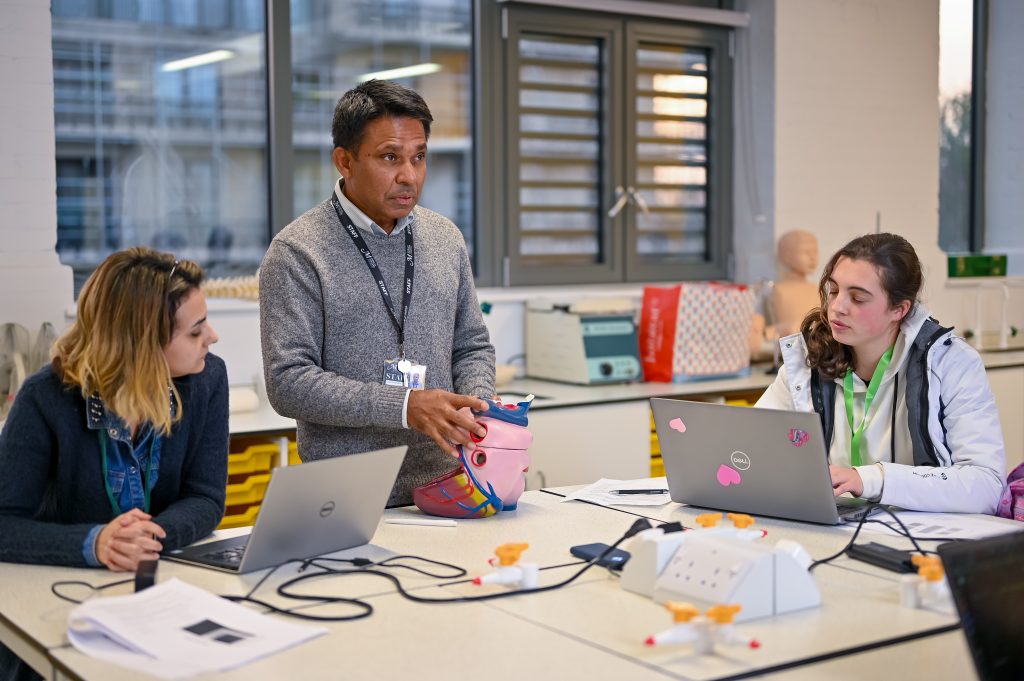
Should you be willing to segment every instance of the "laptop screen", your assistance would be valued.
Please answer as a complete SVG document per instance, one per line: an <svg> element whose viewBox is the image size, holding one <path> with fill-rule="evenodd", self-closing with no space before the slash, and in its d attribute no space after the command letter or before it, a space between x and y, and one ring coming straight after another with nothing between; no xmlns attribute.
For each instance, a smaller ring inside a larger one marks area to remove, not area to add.
<svg viewBox="0 0 1024 681"><path fill-rule="evenodd" d="M1024 647L1021 643L1024 626L1024 531L984 540L948 543L938 547L971 653L979 676L983 681L1018 681L1024 677Z"/></svg>

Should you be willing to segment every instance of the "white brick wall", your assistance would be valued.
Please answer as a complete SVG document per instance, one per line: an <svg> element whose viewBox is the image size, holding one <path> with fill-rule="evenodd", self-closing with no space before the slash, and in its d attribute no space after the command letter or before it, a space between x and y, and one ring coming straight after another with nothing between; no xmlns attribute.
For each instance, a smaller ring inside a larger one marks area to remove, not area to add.
<svg viewBox="0 0 1024 681"><path fill-rule="evenodd" d="M947 255L938 248L938 0L776 0L775 48L775 235L797 227L817 234L823 261L854 235L875 231L876 211L881 211L881 229L902 234L915 246L925 269L923 300L936 317L963 330L976 324L978 296L962 288L947 288ZM1024 124L1019 112L1024 104L1024 85L1021 81L1021 36L1024 8L1017 0L994 0L990 39L990 118L995 112L994 102L1001 102L996 120L989 119L988 176L989 187L989 233L1022 245L1021 217L1024 213ZM1015 288L1010 303L1010 322L1019 325L1024 317L1024 296ZM986 309L996 307L998 291L988 291L981 300ZM998 314L986 314L984 325L997 324Z"/></svg>
<svg viewBox="0 0 1024 681"><path fill-rule="evenodd" d="M945 257L938 247L938 0L778 0L776 10L776 232L802 228L817 233L823 261L853 236L875 230L877 210L881 212L883 230L900 233L913 243L926 269L926 303L942 316L942 291L945 280Z"/></svg>
<svg viewBox="0 0 1024 681"><path fill-rule="evenodd" d="M59 329L64 326L64 311L73 301L72 270L61 265L54 249L56 241L56 196L52 56L50 36L50 3L39 0L0 0L0 85L4 93L0 101L0 322L19 321L34 333L43 321L51 321Z"/></svg>

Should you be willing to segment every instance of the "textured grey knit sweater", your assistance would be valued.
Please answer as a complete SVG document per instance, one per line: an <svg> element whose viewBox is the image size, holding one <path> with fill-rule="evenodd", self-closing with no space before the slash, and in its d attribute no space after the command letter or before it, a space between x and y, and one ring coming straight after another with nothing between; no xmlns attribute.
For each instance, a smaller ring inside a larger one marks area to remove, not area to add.
<svg viewBox="0 0 1024 681"><path fill-rule="evenodd" d="M411 489L456 466L456 461L439 449L427 436L401 426L405 388L382 385L383 362L397 356L397 335L369 269L327 200L299 217L273 239L260 269L260 316L264 370L269 401L278 413L298 421L298 449L301 460L306 461L408 444L409 450L388 504L411 504ZM405 326L405 357L427 366L426 386L484 398L494 395L494 351L480 312L464 238L450 219L416 206L412 224L415 252L414 293ZM375 258L400 315L404 283L405 233L386 236L360 231Z"/></svg>

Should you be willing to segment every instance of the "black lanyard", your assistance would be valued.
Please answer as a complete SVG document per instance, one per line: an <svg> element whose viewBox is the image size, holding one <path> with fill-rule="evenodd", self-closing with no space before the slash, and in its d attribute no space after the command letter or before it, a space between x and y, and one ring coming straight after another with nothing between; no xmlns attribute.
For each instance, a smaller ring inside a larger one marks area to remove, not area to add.
<svg viewBox="0 0 1024 681"><path fill-rule="evenodd" d="M405 246L406 250L405 267L405 281L401 319L396 315L391 295L380 271L377 262L365 242L358 229L344 210L336 194L332 194L332 202L341 223L363 257L376 283L390 318L397 332L399 356L404 359L404 325L411 304L414 274L414 254L413 237L411 224L405 227Z"/></svg>

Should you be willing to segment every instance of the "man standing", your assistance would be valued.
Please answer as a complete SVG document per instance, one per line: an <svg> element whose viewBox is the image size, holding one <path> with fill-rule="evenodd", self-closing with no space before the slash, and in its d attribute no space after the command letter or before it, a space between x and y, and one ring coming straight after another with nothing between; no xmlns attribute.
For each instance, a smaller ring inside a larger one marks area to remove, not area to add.
<svg viewBox="0 0 1024 681"><path fill-rule="evenodd" d="M416 205L426 176L427 141L433 116L419 94L389 81L369 81L347 92L336 105L332 126L334 163L341 176L330 199L303 214L274 237L260 269L260 314L264 369L269 401L279 414L297 419L299 455L305 461L408 444L409 450L388 504L411 504L412 489L455 467L455 444L471 444L470 431L483 436L468 410L487 408L481 397L494 395L494 350L480 312L464 237L449 219Z"/></svg>

